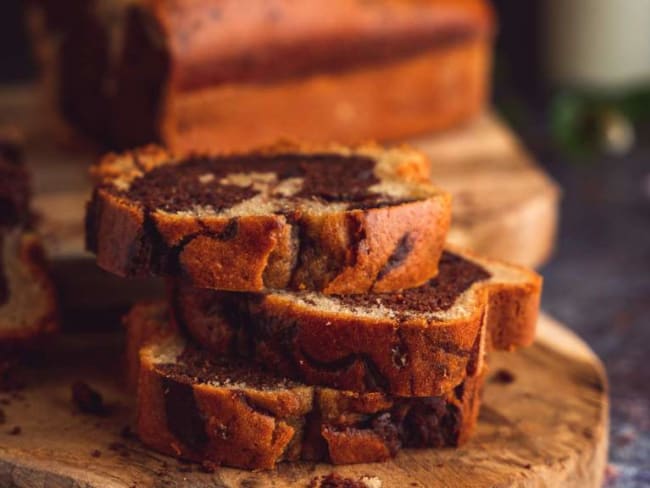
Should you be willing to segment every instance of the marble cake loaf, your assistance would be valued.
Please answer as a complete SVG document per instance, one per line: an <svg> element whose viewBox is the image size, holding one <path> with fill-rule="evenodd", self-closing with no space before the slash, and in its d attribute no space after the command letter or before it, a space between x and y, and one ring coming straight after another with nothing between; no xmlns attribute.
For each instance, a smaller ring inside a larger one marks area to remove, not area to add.
<svg viewBox="0 0 650 488"><path fill-rule="evenodd" d="M30 209L30 186L29 175L22 161L22 152L17 136L7 129L0 129L0 344L0 355L4 361L2 367L7 366L7 361L13 362L13 355L33 345L45 336L54 332L57 328L57 311L54 288L49 277L40 241L32 229L32 215Z"/></svg>
<svg viewBox="0 0 650 488"><path fill-rule="evenodd" d="M397 140L417 134L445 129L468 120L484 107L488 93L494 23L493 13L487 0L374 0L311 0L305 3L286 0L28 0L28 17L37 57L63 115L70 124L110 146L128 148L156 141L175 150L244 150L288 136L311 142L338 141L351 144L367 140Z"/></svg>
<svg viewBox="0 0 650 488"><path fill-rule="evenodd" d="M394 456L401 447L434 447L457 446L468 438L476 422L484 376L481 372L444 395L425 398L398 398L379 393L361 393L309 386L274 376L239 360L223 362L190 343L170 327L166 305L153 303L136 305L125 319L132 376L137 376L137 430L139 438L147 445L164 453L193 461L251 469L270 469L280 461L307 460L346 464L382 461Z"/></svg>
<svg viewBox="0 0 650 488"><path fill-rule="evenodd" d="M217 356L235 352L250 358L267 369L283 376L308 383L362 392L381 391L400 396L428 396L444 394L462 382L465 377L480 368L485 350L492 348L506 350L530 344L533 340L541 293L541 276L524 268L478 257L466 252L448 250L443 253L437 276L422 286L393 293L371 293L360 295L327 296L312 292L275 291L263 294L222 292L193 288L178 281L171 286L170 300L176 323Z"/></svg>
<svg viewBox="0 0 650 488"><path fill-rule="evenodd" d="M246 154L174 157L156 146L105 158L94 170L98 183L87 209L87 246L96 253L98 266L122 276L158 274L180 277L193 286L235 291L260 291L268 289L314 290L326 293L356 293L389 291L420 285L435 275L450 221L450 196L426 181L430 163L420 153L407 148L383 149L376 146L309 148L285 144Z"/></svg>

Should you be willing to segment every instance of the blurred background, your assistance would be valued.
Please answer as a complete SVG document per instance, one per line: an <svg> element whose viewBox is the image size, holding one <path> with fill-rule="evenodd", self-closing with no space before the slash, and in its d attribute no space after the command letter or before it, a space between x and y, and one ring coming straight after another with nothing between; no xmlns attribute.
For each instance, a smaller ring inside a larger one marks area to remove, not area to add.
<svg viewBox="0 0 650 488"><path fill-rule="evenodd" d="M545 279L543 307L550 314L571 327L590 344L607 365L612 397L611 459L607 474L609 486L650 486L650 368L647 363L650 346L650 136L650 2L646 0L562 0L530 1L494 0L500 21L492 96L498 111L523 139L536 158L562 187L561 221L557 248L549 263L541 269ZM0 83L21 83L33 81L36 75L23 25L20 0L3 0L0 9Z"/></svg>

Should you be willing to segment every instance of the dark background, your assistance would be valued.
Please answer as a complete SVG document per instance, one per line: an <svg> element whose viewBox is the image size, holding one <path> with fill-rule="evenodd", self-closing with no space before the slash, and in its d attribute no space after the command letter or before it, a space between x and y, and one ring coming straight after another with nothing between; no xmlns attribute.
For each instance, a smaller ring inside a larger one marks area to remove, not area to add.
<svg viewBox="0 0 650 488"><path fill-rule="evenodd" d="M562 216L557 249L551 261L542 270L545 280L543 306L547 312L570 326L590 344L606 364L610 381L612 404L612 420L609 477L608 486L628 488L650 486L650 367L646 361L650 351L650 154L648 127L638 127L637 144L633 151L624 157L593 155L578 160L558 147L549 130L549 105L555 92L554 88L545 83L538 50L539 28L536 12L538 1L494 1L499 12L501 26L497 49L495 81L495 104L506 114L516 107L517 119L516 129L538 160L563 188ZM0 82L23 82L33 80L35 73L21 19L21 1L3 0L0 6Z"/></svg>

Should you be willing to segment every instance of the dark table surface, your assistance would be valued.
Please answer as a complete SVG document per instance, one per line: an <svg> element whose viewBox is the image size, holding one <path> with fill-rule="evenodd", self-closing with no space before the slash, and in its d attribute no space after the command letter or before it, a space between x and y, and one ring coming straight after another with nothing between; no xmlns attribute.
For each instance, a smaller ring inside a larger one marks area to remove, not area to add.
<svg viewBox="0 0 650 488"><path fill-rule="evenodd" d="M610 464L607 471L607 487L633 488L650 486L650 364L646 362L650 355L650 149L646 143L625 157L595 157L581 163L572 163L562 156L551 152L543 139L527 141L540 161L560 184L564 192L557 250L551 260L542 270L545 280L543 304L546 311L568 325L587 341L605 363L609 377L611 400ZM639 145L649 140L645 133Z"/></svg>

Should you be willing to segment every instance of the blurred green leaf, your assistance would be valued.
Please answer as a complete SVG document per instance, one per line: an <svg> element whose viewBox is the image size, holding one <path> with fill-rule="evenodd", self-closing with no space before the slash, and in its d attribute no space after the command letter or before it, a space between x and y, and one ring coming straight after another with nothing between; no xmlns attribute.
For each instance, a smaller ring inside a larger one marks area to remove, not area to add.
<svg viewBox="0 0 650 488"><path fill-rule="evenodd" d="M596 137L593 129L594 125L590 115L590 100L578 94L570 92L560 92L554 96L551 102L549 114L549 127L551 136L559 147L573 156L580 158L592 156L597 150Z"/></svg>

